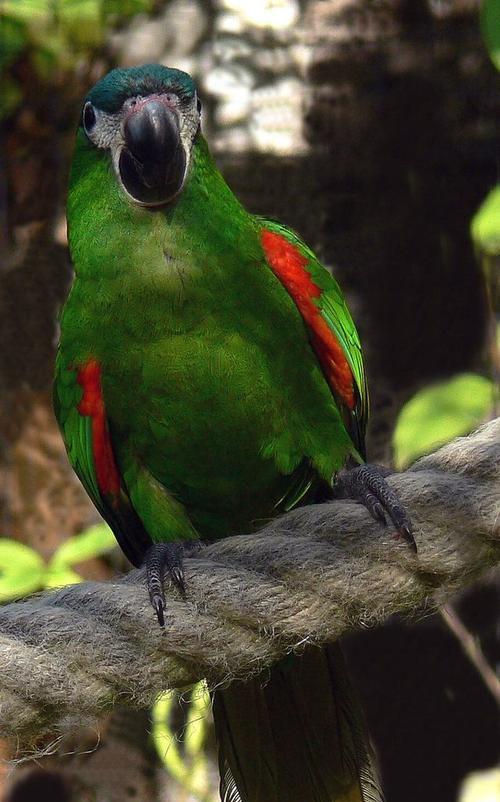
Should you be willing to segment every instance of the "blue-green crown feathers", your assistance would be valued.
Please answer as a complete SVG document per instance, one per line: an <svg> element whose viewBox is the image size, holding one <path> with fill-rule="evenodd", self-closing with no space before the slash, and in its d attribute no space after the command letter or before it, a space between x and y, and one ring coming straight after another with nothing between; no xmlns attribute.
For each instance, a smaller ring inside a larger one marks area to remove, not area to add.
<svg viewBox="0 0 500 802"><path fill-rule="evenodd" d="M149 94L165 92L174 92L179 95L180 99L186 101L192 99L196 90L196 86L191 76L182 71L157 64L147 64L142 66L127 68L117 68L112 70L100 80L91 90L86 99L98 108L107 112L115 112L119 110L127 98L139 95L145 96Z"/></svg>

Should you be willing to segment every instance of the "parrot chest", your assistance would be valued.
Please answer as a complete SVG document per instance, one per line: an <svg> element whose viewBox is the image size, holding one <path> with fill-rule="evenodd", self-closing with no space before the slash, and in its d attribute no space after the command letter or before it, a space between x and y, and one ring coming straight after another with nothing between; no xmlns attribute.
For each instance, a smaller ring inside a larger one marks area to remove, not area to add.
<svg viewBox="0 0 500 802"><path fill-rule="evenodd" d="M271 349L266 350L237 331L223 331L211 321L200 329L178 336L164 337L139 349L130 349L131 361L105 364L103 370L104 393L119 443L134 450L163 484L184 496L186 489L198 486L208 493L223 496L236 494L241 485L258 483L261 475L264 485L278 469L274 462L265 456L264 451L286 435L289 441L285 449L289 463L286 470L291 471L304 455L304 441L308 426L298 396L311 379L304 370L299 394L300 370L291 369L287 381L283 381L284 364ZM312 385L309 389L309 401L321 408L321 396ZM134 388L133 393L124 392L123 387Z"/></svg>
<svg viewBox="0 0 500 802"><path fill-rule="evenodd" d="M243 510L242 517L270 515L290 483L290 475L305 462L327 479L342 465L351 447L332 396L311 349L301 320L279 286L277 296L252 285L244 297L230 291L223 297L201 291L181 292L183 277L179 271L179 292L162 292L161 286L142 285L140 293L124 285L114 288L104 285L99 293L84 294L75 286L63 315L61 349L67 365L80 365L92 357L101 364L103 393L114 449L120 466L136 458L192 513L196 510Z"/></svg>

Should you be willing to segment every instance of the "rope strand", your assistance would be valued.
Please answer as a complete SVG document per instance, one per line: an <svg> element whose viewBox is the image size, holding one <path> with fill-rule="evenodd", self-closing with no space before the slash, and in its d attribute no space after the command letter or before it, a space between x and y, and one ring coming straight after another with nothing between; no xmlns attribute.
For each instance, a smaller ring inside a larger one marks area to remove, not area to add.
<svg viewBox="0 0 500 802"><path fill-rule="evenodd" d="M374 625L395 612L409 614L428 605L435 607L500 560L500 422L497 418L467 438L458 439L388 480L412 516L418 549L416 556L403 541L394 540L394 531L373 521L360 505L345 500L297 509L274 521L255 534L224 539L185 559L187 602L171 586L166 588L165 630L160 629L148 597L142 569L110 582L85 582L0 607L0 736L17 735L21 744L32 745L40 735L63 733L80 723L92 722L116 702L138 707L148 705L166 688L186 686L206 676L212 685L256 674L291 650L300 650L302 644L331 642L350 629Z"/></svg>

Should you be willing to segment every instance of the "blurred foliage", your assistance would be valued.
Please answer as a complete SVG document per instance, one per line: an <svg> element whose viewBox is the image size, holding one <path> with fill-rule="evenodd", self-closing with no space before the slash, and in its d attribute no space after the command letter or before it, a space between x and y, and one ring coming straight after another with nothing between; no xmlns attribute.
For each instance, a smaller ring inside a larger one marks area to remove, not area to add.
<svg viewBox="0 0 500 802"><path fill-rule="evenodd" d="M46 588L51 588L80 582L83 578L73 569L75 565L106 554L116 547L116 541L109 527L103 523L91 527L80 534L70 538L61 545L48 563L33 549L22 543L8 539L0 538L0 602L9 601Z"/></svg>
<svg viewBox="0 0 500 802"><path fill-rule="evenodd" d="M496 414L500 414L500 327L496 326L500 315L500 183L488 195L471 221L471 235L484 277L486 293L490 316L489 329L489 359L491 371L495 386L495 396Z"/></svg>
<svg viewBox="0 0 500 802"><path fill-rule="evenodd" d="M200 682L191 689L188 694L181 695L177 692L169 691L159 697L152 710L152 720L153 724L152 735L154 746L161 761L169 773L192 797L200 802L216 802L209 781L209 765L204 747L208 726L208 713L211 705L210 698L205 682ZM170 723L174 716L176 706L182 705L186 713L185 723L180 734Z"/></svg>
<svg viewBox="0 0 500 802"><path fill-rule="evenodd" d="M481 13L480 18L482 34L488 53L496 68L500 70L500 0L483 0L481 7Z"/></svg>
<svg viewBox="0 0 500 802"><path fill-rule="evenodd" d="M500 767L473 773L467 776L462 784L459 795L458 802L499 802L500 798Z"/></svg>
<svg viewBox="0 0 500 802"><path fill-rule="evenodd" d="M58 71L75 68L81 59L86 62L89 55L104 47L109 26L117 27L121 21L136 14L150 11L154 6L154 0L3 0L0 6L0 69L2 73L2 82L0 88L0 117L4 118L13 113L22 101L24 89L22 79L8 73L8 68L21 58L27 58L41 80L49 82Z"/></svg>
<svg viewBox="0 0 500 802"><path fill-rule="evenodd" d="M490 255L500 254L500 184L492 189L474 216L471 223L471 234L474 244L478 251Z"/></svg>
<svg viewBox="0 0 500 802"><path fill-rule="evenodd" d="M396 424L393 440L395 464L398 469L403 469L420 456L427 454L456 437L467 434L489 417L494 403L494 383L480 375L472 374L463 374L446 381L426 387L419 392L405 404L401 411Z"/></svg>

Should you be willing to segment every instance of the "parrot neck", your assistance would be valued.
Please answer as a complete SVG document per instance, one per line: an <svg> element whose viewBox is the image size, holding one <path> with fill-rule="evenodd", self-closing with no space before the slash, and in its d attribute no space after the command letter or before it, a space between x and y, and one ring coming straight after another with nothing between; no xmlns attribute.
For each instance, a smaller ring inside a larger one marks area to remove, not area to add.
<svg viewBox="0 0 500 802"><path fill-rule="evenodd" d="M167 215L173 220L182 219L189 223L193 214L198 218L207 215L221 223L226 230L229 219L236 224L247 224L250 216L244 209L225 181L216 166L205 139L200 134L193 145L191 170L184 189L178 202Z"/></svg>
<svg viewBox="0 0 500 802"><path fill-rule="evenodd" d="M245 211L226 183L215 165L204 138L199 134L193 147L189 174L180 197L169 207L153 211L135 205L127 200L117 182L108 153L89 146L83 133L79 131L71 175L67 206L69 242L75 272L78 276L101 279L105 277L116 278L134 273L154 270L153 265L158 262L158 254L162 254L161 270L164 271L164 258L192 261L195 253L202 253L206 259L238 249L248 253L249 240L258 242L256 220ZM256 234L255 238L248 234L253 230Z"/></svg>

